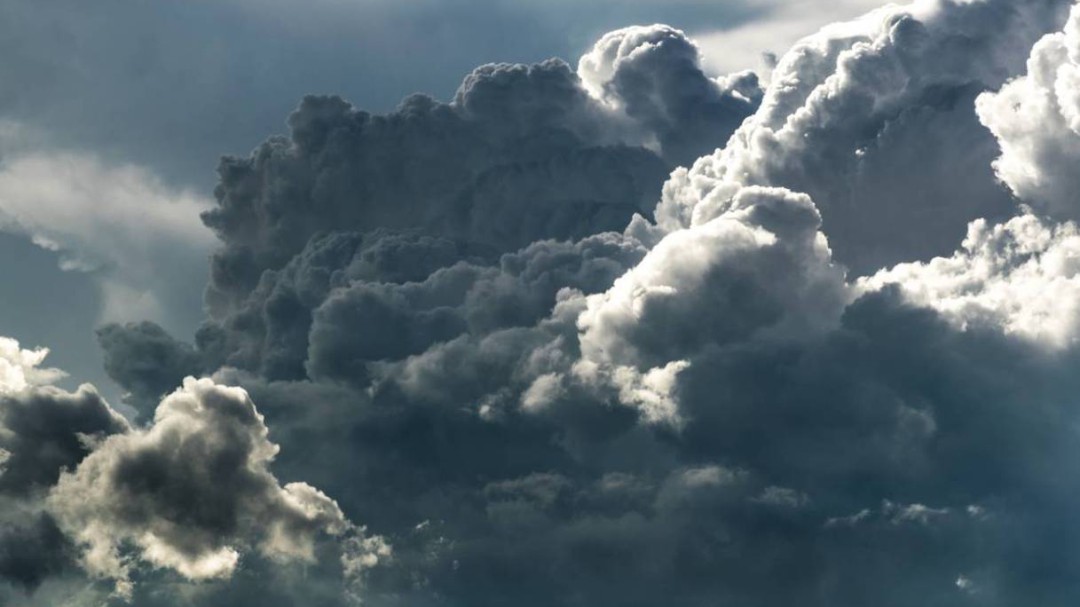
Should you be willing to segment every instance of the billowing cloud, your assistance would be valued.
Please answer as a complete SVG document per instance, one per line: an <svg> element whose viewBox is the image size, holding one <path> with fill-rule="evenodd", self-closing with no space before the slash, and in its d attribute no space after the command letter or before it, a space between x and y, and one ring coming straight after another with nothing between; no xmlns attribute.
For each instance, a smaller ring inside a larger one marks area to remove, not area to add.
<svg viewBox="0 0 1080 607"><path fill-rule="evenodd" d="M34 385L47 385L63 377L63 372L57 369L46 368L40 367L50 352L45 348L39 348L30 350L22 348L17 340L5 337L0 337L0 394L7 394L19 391Z"/></svg>
<svg viewBox="0 0 1080 607"><path fill-rule="evenodd" d="M1003 154L993 163L997 173L1019 198L1043 211L1063 219L1079 219L1075 193L1080 185L1072 168L1080 156L1080 30L1080 13L1074 11L1063 32L1048 35L1037 43L1028 60L1026 74L1010 82L999 91L979 97L977 106L980 118L997 137Z"/></svg>
<svg viewBox="0 0 1080 607"><path fill-rule="evenodd" d="M194 604L262 604L272 592L256 584L268 562L312 563L309 604L341 605L340 583L357 574L356 597L374 605L964 605L1072 605L1080 595L1077 445L1077 226L1039 214L1057 207L1027 190L1003 168L1035 142L1068 136L1002 127L985 111L1005 95L1046 97L1046 91L1018 79L1027 55L1040 67L1069 33L1035 41L1065 23L1065 1L924 1L886 8L806 38L782 58L763 97L752 76L706 77L696 47L672 27L629 28L606 35L573 70L564 62L478 67L449 104L414 95L388 116L371 115L335 97L308 97L290 119L290 135L223 162L216 206L203 217L223 243L212 259L208 319L189 346L150 324L112 325L99 332L113 376L144 404L177 383L146 426L99 433L59 476L43 507L89 574L118 581L179 579ZM1032 158L1045 184L1068 183L1066 167ZM719 147L661 183L676 163ZM138 588L130 596L150 606L166 600ZM23 373L41 362L16 347Z"/></svg>
<svg viewBox="0 0 1080 607"><path fill-rule="evenodd" d="M90 384L70 393L48 385L60 372L41 368L47 350L23 350L16 341L3 338L4 379L0 393L0 583L0 597L40 590L46 596L81 568L94 578L115 580L115 595L134 598L133 578L149 575L139 562L194 580L230 577L246 552L260 554L268 567L296 561L314 565L326 557L336 557L339 601L352 594L362 583L367 572L392 554L388 543L349 522L333 500L304 482L280 483L267 468L280 448L268 440L268 429L244 390L189 378L180 389L162 400L149 427L137 430L111 408Z"/></svg>
<svg viewBox="0 0 1080 607"><path fill-rule="evenodd" d="M42 584L73 570L73 548L70 541L57 527L54 519L44 511L41 499L64 471L78 465L105 436L128 431L127 421L112 410L92 386L84 384L73 394L48 385L64 376L60 370L42 367L48 353L46 349L25 350L13 339L0 337L0 598L11 592L23 594L37 590Z"/></svg>
<svg viewBox="0 0 1080 607"><path fill-rule="evenodd" d="M1076 343L1080 326L1080 269L1077 262L1080 236L1075 223L1053 224L1028 213L1000 224L990 226L983 220L974 221L960 251L950 258L938 258L926 263L902 264L879 273L863 282L866 287L879 288L886 284L898 284L908 301L936 309L960 329L978 326L987 326L1055 348L1071 347Z"/></svg>
<svg viewBox="0 0 1080 607"><path fill-rule="evenodd" d="M125 543L135 545L139 558L155 567L172 569L189 579L209 579L230 576L237 567L242 550L256 549L268 559L284 561L314 561L315 543L320 533L337 536L356 531L333 500L304 482L281 485L267 467L280 448L270 441L263 419L242 389L219 386L210 380L187 379L182 388L161 401L151 427L107 437L75 470L63 474L48 496L48 510L81 550L80 564L92 575L117 580L117 592L129 595L130 564L121 551Z"/></svg>
<svg viewBox="0 0 1080 607"><path fill-rule="evenodd" d="M161 398L175 389L178 378L202 375L202 363L192 347L175 339L154 323L145 321L123 325L111 324L101 327L97 333L104 355L104 369L129 391L124 397L125 403L136 409L142 421L151 419Z"/></svg>
<svg viewBox="0 0 1080 607"><path fill-rule="evenodd" d="M578 71L586 88L595 96L640 124L666 156L679 164L688 163L717 146L742 122L747 108L760 102L761 91L756 74L748 71L712 81L702 73L700 49L680 31L663 26L625 28L603 36L579 62Z"/></svg>
<svg viewBox="0 0 1080 607"><path fill-rule="evenodd" d="M705 222L722 212L740 184L779 186L809 194L822 211L825 231L839 259L858 274L871 273L885 265L949 253L963 236L967 222L980 217L1006 219L1015 207L1007 192L999 187L989 166L998 144L976 119L972 101L979 92L999 86L1021 68L1033 42L1063 21L1067 3L1050 1L953 3L928 0L884 8L850 23L833 25L799 42L780 59L760 110L739 129L730 144L668 182L656 219L667 230Z"/></svg>

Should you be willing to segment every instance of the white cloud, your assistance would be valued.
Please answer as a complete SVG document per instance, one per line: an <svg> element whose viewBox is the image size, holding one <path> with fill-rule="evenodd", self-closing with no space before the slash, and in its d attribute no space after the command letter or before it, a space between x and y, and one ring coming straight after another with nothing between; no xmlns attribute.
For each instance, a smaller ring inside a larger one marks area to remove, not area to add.
<svg viewBox="0 0 1080 607"><path fill-rule="evenodd" d="M111 165L87 153L50 152L18 153L0 162L0 231L25 235L42 248L58 252L64 270L93 272L101 279L105 320L140 318L163 319L167 302L158 285L168 282L185 263L202 263L214 243L213 234L202 225L198 214L210 206L209 200L193 192L171 188L147 169L133 164Z"/></svg>
<svg viewBox="0 0 1080 607"><path fill-rule="evenodd" d="M64 372L57 369L44 368L40 366L50 351L44 347L30 350L21 348L19 342L13 339L5 337L0 337L0 395L16 392L32 386L48 385L64 377Z"/></svg>
<svg viewBox="0 0 1080 607"><path fill-rule="evenodd" d="M998 138L1003 154L994 164L1000 178L1022 199L1061 218L1080 219L1080 204L1077 200L1077 192L1080 188L1080 174L1074 169L1080 160L1080 8L1076 8L1063 32L1047 35L1033 49L1027 65L1027 74L1010 82L1000 92L983 94L978 100L977 109L981 120Z"/></svg>

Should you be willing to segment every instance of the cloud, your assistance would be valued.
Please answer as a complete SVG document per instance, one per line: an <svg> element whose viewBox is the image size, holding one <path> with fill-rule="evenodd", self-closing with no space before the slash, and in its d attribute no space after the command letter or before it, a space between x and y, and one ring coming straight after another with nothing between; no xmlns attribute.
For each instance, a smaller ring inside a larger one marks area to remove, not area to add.
<svg viewBox="0 0 1080 607"><path fill-rule="evenodd" d="M547 239L585 239L582 253L607 255L589 235L622 229L636 213L647 214L676 158L693 148L696 154L721 144L759 102L756 80L747 76L725 83L710 79L700 70L696 47L680 32L660 25L615 32L581 63L581 76L560 60L530 65L489 64L470 73L449 105L419 95L406 99L394 114L370 115L337 98L307 98L290 118L291 137L270 139L249 158L228 158L222 164L217 206L203 216L226 245L213 256L208 301L213 319L196 340L215 362L264 372L271 380L303 377L310 332L320 342L337 341L372 353L355 355L373 361L387 356L384 346L404 355L455 336L463 325L506 322L479 316L513 314L509 286L491 285L505 310L456 314L448 309L474 303L455 299L482 297L480 287L470 296L468 285L506 253L531 256L530 244ZM546 283L523 307L533 321L548 310L560 287L586 288L582 282L560 278ZM322 344L312 342L310 356L316 374L330 358L341 370L353 364L353 354L323 356ZM372 324L379 309L387 311L378 330L387 336L361 345L347 336ZM605 56L605 47L624 37L629 60ZM595 269L609 282L628 265L619 261ZM650 109L646 99L676 83L682 88ZM425 312L399 315L392 310L406 304ZM426 282L424 287L366 284L359 283ZM690 122L663 117L692 115ZM539 255L558 244L535 248Z"/></svg>
<svg viewBox="0 0 1080 607"><path fill-rule="evenodd" d="M76 393L70 393L51 387L27 388L18 392L0 397L0 426L3 430L0 446L5 454L3 472L0 476L0 493L23 493L52 486L62 471L75 466L94 449L97 442L109 436L127 431L129 427L125 419L111 409L91 385L83 385Z"/></svg>
<svg viewBox="0 0 1080 607"><path fill-rule="evenodd" d="M761 90L755 73L747 71L714 81L706 77L701 68L702 58L698 47L680 31L665 26L627 28L606 34L580 60L578 70L585 86L592 94L642 125L667 157L679 164L688 163L715 147L743 121L747 109L760 103Z"/></svg>
<svg viewBox="0 0 1080 607"><path fill-rule="evenodd" d="M171 300L177 289L158 275L162 263L177 264L179 277L185 277L184 268L201 264L214 239L200 223L198 215L210 202L191 192L174 190L149 171L134 165L110 165L91 154L70 152L22 152L4 158L0 166L0 230L26 236L39 246L57 253L63 269L92 272L100 279L104 319L144 318L170 323L177 316Z"/></svg>
<svg viewBox="0 0 1080 607"><path fill-rule="evenodd" d="M43 368L41 366L49 352L45 347L32 350L22 349L18 341L10 338L0 337L0 396L20 391L30 386L50 384L64 376L63 372L57 369Z"/></svg>
<svg viewBox="0 0 1080 607"><path fill-rule="evenodd" d="M1075 344L1080 320L1077 257L1080 236L1074 223L1055 224L1031 214L1025 214L1001 224L989 225L983 219L972 223L962 250L948 258L938 258L926 263L902 264L881 272L862 282L865 288L879 289L888 284L897 284L907 300L937 310L961 330L977 326L987 326L1055 348L1068 348Z"/></svg>
<svg viewBox="0 0 1080 607"><path fill-rule="evenodd" d="M1032 43L1062 22L1067 5L1063 2L977 3L941 3L929 1L883 8L853 22L833 25L800 41L780 58L760 110L737 131L730 144L670 181L656 215L660 226L669 230L704 222L722 212L738 185L781 186L810 195L821 210L825 229L838 259L860 275L900 262L948 254L962 237L968 221L981 217L1004 220L1015 208L1007 192L1001 190L988 166L998 145L975 117L972 101L979 92L997 87L1020 69Z"/></svg>
<svg viewBox="0 0 1080 607"><path fill-rule="evenodd" d="M116 580L118 594L130 594L131 565L120 550L128 542L135 547L139 558L155 567L171 569L192 580L228 577L237 567L242 551L256 549L262 556L275 561L314 561L315 544L320 533L335 536L358 532L329 497L305 483L280 484L267 467L280 448L269 441L263 419L243 390L215 385L211 380L188 379L182 388L165 398L158 407L152 427L115 435L104 440L75 470L63 474L48 496L48 509L60 526L81 548L80 564L93 576Z"/></svg>
<svg viewBox="0 0 1080 607"><path fill-rule="evenodd" d="M6 593L10 584L19 593L33 592L52 579L62 577L73 569L73 546L57 527L53 518L43 511L41 497L55 483L62 472L75 466L92 451L97 442L110 435L127 431L129 427L126 421L112 410L92 386L83 384L74 394L48 385L64 376L60 370L41 367L48 353L45 349L25 350L13 339L0 337L0 513L0 597Z"/></svg>
<svg viewBox="0 0 1080 607"><path fill-rule="evenodd" d="M101 332L113 376L147 404L172 382L184 385L156 405L153 423L98 438L49 491L45 509L91 576L116 580L142 605L167 601L166 581L180 584L193 604L260 604L268 600L340 605L342 578L361 576L355 597L376 605L840 605L1073 604L1079 594L1077 541L1076 347L1075 228L1020 205L997 181L991 165L999 143L980 123L974 99L1017 74L1036 39L1062 24L1066 2L987 0L896 5L806 38L782 58L760 105L742 85L703 76L696 47L672 27L629 28L605 36L574 71L564 62L484 66L471 73L450 104L412 96L394 113L373 116L333 97L308 97L290 119L291 134L222 164L216 207L204 216L223 243L211 262L210 317L188 345L150 324L115 325ZM721 123L734 133L725 147L662 180L687 143ZM294 580L278 560L309 563L313 577ZM742 96L732 115L712 111ZM1065 169L1041 164L1050 182Z"/></svg>
<svg viewBox="0 0 1080 607"><path fill-rule="evenodd" d="M1080 55L1080 13L1075 8L1063 32L1048 35L1037 43L1028 60L1026 75L1012 80L999 91L987 93L979 97L977 107L980 119L997 137L1003 154L993 163L997 173L1017 196L1042 211L1062 219L1078 219L1077 208L1073 194L1078 184L1071 168L1080 151L1080 99L1077 95Z"/></svg>
<svg viewBox="0 0 1080 607"><path fill-rule="evenodd" d="M335 99L309 99L294 116L291 140L272 140L248 159L225 163L218 210L207 216L226 244L214 262L214 318L198 333L194 349L221 382L243 385L255 396L285 448L273 465L282 478L308 478L395 547L393 560L369 572L363 596L371 603L489 604L658 603L951 604L974 596L1000 606L1038 595L1065 605L1077 590L1069 575L1031 576L1020 565L1039 553L1066 564L1075 562L1069 504L1072 414L1063 396L1074 390L1072 332L1069 253L1075 229L1021 213L989 169L998 144L977 120L973 101L980 91L1003 83L1035 39L1062 15L1058 5L987 3L897 7L808 39L786 56L759 108L724 149L671 176L651 222L638 190L609 190L607 168L571 180L573 158L596 155L602 168L624 166L625 158L667 158L662 133L701 123L659 120L679 103L678 87L654 85L671 72L703 84L692 69L696 50L669 28L623 30L605 39L575 73L562 63L486 67L471 75L452 105L413 98L391 117L370 117ZM348 171L373 127L404 130L428 144L383 143L392 167L422 167L416 181L386 191ZM459 141L480 133L492 148L545 159L539 173L529 159L488 169L499 184L429 160L448 149L456 164L476 157ZM611 192L626 230L568 211L579 191ZM921 212L947 208L950 228L926 248ZM953 170L973 145L985 166L970 182L957 185ZM889 188L922 175L922 211ZM449 207L433 194L462 179ZM878 250L862 246L891 233L904 234ZM981 213L961 251L953 252L963 230ZM432 132L455 134L452 142L431 143ZM521 204L539 191L551 205ZM866 264L849 277L846 261ZM346 473L326 461L353 462Z"/></svg>
<svg viewBox="0 0 1080 607"><path fill-rule="evenodd" d="M137 597L133 579L162 579L161 570L170 570L191 581L230 577L245 553L258 553L265 561L247 565L265 569L299 561L318 567L316 577L324 579L339 601L359 590L369 570L392 556L390 545L349 522L333 500L304 482L280 483L268 468L280 448L268 440L268 430L245 391L191 378L158 405L151 426L137 430L111 408L90 384L70 393L46 384L60 375L59 371L39 368L47 352L22 350L16 341L3 338L3 358L6 368L0 402L0 583L0 596L16 595L29 602L31 593L48 598L81 569L94 578L115 581L115 595L129 599ZM168 343L146 325L130 325L130 339L144 338L140 344L125 345L168 351ZM337 559L338 568L323 572L325 558ZM144 359L147 366L164 358Z"/></svg>
<svg viewBox="0 0 1080 607"><path fill-rule="evenodd" d="M97 337L104 356L104 365L106 372L129 391L125 396L125 403L135 408L143 422L151 419L159 401L177 385L179 378L201 375L201 363L193 348L173 338L158 325L145 321L140 323L108 324L98 329Z"/></svg>

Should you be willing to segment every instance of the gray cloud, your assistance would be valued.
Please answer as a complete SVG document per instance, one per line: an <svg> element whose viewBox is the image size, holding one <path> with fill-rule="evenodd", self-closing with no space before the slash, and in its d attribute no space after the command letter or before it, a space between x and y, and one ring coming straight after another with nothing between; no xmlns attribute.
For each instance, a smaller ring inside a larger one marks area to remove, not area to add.
<svg viewBox="0 0 1080 607"><path fill-rule="evenodd" d="M310 588L311 604L342 604L341 583L362 572L356 595L372 605L942 605L1072 605L1077 597L1076 446L1077 228L1018 208L989 167L999 143L978 123L974 98L1019 70L1032 42L1061 23L1065 2L916 2L811 36L786 55L753 116L735 118L756 104L740 79L709 80L696 68L694 47L669 28L631 29L610 34L575 71L562 62L487 66L474 71L449 105L414 96L389 116L367 115L338 98L307 98L291 118L292 133L222 165L217 208L205 217L224 243L212 262L209 320L188 347L151 325L112 326L101 333L113 376L147 400L195 368L214 378L189 381L157 406L153 425L107 437L50 491L48 509L92 576L161 581L133 563L179 571L193 604L262 604L282 585L286 604ZM727 146L662 183L652 182L717 124L735 132ZM314 561L312 579L257 585L276 555ZM1019 80L1005 90L1038 98L1046 92ZM158 604L144 582L131 591L136 603ZM928 212L942 212L940 233L919 222ZM38 364L19 351L19 374ZM1065 169L1040 163L1051 181ZM712 112L742 98L734 114Z"/></svg>
<svg viewBox="0 0 1080 607"><path fill-rule="evenodd" d="M135 408L142 421L150 421L161 397L174 390L181 377L201 375L203 363L193 348L173 338L158 325L146 321L124 325L110 324L97 329L97 337L104 355L104 369L113 379L129 391L124 397L125 403Z"/></svg>
<svg viewBox="0 0 1080 607"><path fill-rule="evenodd" d="M54 387L40 387L0 396L0 447L6 454L0 481L0 492L20 494L53 486L62 471L73 467L92 451L97 442L110 435L126 432L129 427L126 421L109 407L92 386L84 385L76 393L68 393Z"/></svg>

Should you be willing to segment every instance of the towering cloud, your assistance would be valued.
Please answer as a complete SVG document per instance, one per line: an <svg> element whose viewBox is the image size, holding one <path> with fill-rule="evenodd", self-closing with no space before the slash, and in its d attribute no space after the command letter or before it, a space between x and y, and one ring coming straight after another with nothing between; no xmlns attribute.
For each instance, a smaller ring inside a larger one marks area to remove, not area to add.
<svg viewBox="0 0 1080 607"><path fill-rule="evenodd" d="M195 604L266 604L274 593L251 582L277 562L308 562L314 573L272 600L335 605L351 594L372 605L1018 605L1072 605L1079 598L1080 528L1072 515L1080 486L1077 425L1078 228L1068 222L1070 170L1047 150L1067 150L1080 136L1014 112L1030 105L1068 117L1071 30L1036 41L1065 22L1065 1L925 1L883 9L808 37L782 57L763 96L752 75L707 78L692 42L670 27L631 28L606 35L574 70L560 61L479 67L449 104L412 96L390 115L374 117L336 98L307 98L290 119L290 135L223 162L216 207L203 218L223 242L212 261L208 319L190 346L149 324L113 325L99 332L111 375L127 387L143 423L133 429L86 391L60 399L80 442L64 442L62 471L23 482L45 488L37 547L59 537L65 564L118 582L139 605L168 602L132 580L181 579ZM5 355L10 383L25 386L40 357L11 346ZM13 580L42 579L59 566L42 559L37 578L10 572ZM664 175L713 146L714 153Z"/></svg>
<svg viewBox="0 0 1080 607"><path fill-rule="evenodd" d="M1020 69L1033 42L1063 19L1066 2L954 2L927 0L878 10L853 23L833 25L802 41L780 59L760 110L736 134L729 145L668 182L656 219L667 231L704 222L722 212L739 185L773 185L809 193L821 209L825 227L839 259L859 274L869 273L885 265L948 253L962 237L967 222L980 217L1005 218L1014 206L1007 193L998 188L988 165L996 153L996 143L977 121L971 102L980 91L997 87Z"/></svg>

